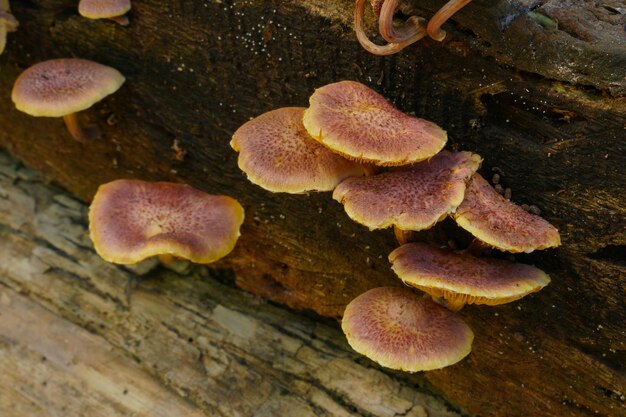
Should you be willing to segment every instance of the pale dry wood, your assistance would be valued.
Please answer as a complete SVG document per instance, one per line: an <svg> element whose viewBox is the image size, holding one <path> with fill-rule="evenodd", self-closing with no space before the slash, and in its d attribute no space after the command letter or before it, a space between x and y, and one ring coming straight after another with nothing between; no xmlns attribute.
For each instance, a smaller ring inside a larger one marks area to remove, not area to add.
<svg viewBox="0 0 626 417"><path fill-rule="evenodd" d="M0 415L7 417L14 416L44 416L65 415L102 417L117 416L180 416L199 417L205 414L169 390L122 351L113 347L102 338L54 314L27 298L6 287L0 287L0 386L11 389L0 391Z"/></svg>
<svg viewBox="0 0 626 417"><path fill-rule="evenodd" d="M0 384L12 388L0 391L0 416L84 415L131 416L185 415L252 416L460 416L439 399L420 388L421 380L380 371L351 351L334 321L322 323L266 303L214 279L206 268L193 268L186 278L152 264L134 269L141 277L128 268L106 264L93 251L86 233L86 206L59 190L43 184L33 172L26 169L15 170L16 161L0 153Z"/></svg>

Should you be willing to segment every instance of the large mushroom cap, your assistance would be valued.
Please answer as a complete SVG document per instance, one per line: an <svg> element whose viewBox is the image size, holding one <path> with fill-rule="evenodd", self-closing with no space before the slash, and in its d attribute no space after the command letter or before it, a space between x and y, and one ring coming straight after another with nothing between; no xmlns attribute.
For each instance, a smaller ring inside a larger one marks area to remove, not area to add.
<svg viewBox="0 0 626 417"><path fill-rule="evenodd" d="M443 298L451 309L459 309L465 304L474 304L497 305L507 303L521 298L528 294L539 291L550 282L549 276L539 269L529 265L514 263L496 259L479 258L463 253L456 253L440 249L421 243L408 243L394 250L389 256L394 271L405 284L421 289L436 298Z"/></svg>
<svg viewBox="0 0 626 417"><path fill-rule="evenodd" d="M84 17L93 19L110 18L125 15L131 8L131 0L81 0L78 7L79 13Z"/></svg>
<svg viewBox="0 0 626 417"><path fill-rule="evenodd" d="M360 178L349 178L341 183L334 191L333 198L343 204L348 215L355 221L373 229L385 228L394 225L403 230L421 230L429 228L448 214L453 212L463 200L467 181L480 166L481 158L469 152L458 152L454 153L443 151L430 159L403 170L383 173L378 175Z"/></svg>
<svg viewBox="0 0 626 417"><path fill-rule="evenodd" d="M239 230L244 218L244 211L240 204L230 197L209 195L187 185L162 182L152 183L136 180L117 180L100 186L92 202L89 213L90 227L90 235L98 254L106 261L123 264L133 264L153 255L171 255L189 260L196 263L206 264L218 260L232 251L239 236Z"/></svg>
<svg viewBox="0 0 626 417"><path fill-rule="evenodd" d="M465 196L464 200L458 208L454 216L458 224L480 240L496 248L514 253L519 252L531 252L538 249L560 246L560 236L557 229L541 217L529 213L513 203L507 200L495 191L481 175L475 174L470 181Z"/></svg>
<svg viewBox="0 0 626 417"><path fill-rule="evenodd" d="M473 339L473 332L456 313L452 312L432 301L419 296L407 288L383 287L370 290L350 302L346 308L342 321L342 328L352 348L383 366L410 372L422 371L442 368L458 362L470 352Z"/></svg>
<svg viewBox="0 0 626 417"><path fill-rule="evenodd" d="M265 113L246 123L234 133L231 143L232 148L240 152L238 162L240 169L245 172L250 181L272 192L302 193L308 191L329 191L334 189L338 183L347 177L364 174L364 168L358 164L333 153L310 137L302 125L304 108L292 107L294 108L283 108Z"/></svg>
<svg viewBox="0 0 626 417"><path fill-rule="evenodd" d="M100 100L118 90L126 79L121 74L113 68L87 60L79 59L56 59L39 63L25 70L18 78L13 88L12 97L17 109L34 116L61 117L87 109Z"/></svg>
<svg viewBox="0 0 626 417"><path fill-rule="evenodd" d="M447 140L446 132L430 121L408 116L395 108L383 97L363 84L351 81L342 81L319 88L310 98L310 106L305 112L303 123L310 135L335 152L354 160L388 166L409 164L432 157L443 148Z"/></svg>

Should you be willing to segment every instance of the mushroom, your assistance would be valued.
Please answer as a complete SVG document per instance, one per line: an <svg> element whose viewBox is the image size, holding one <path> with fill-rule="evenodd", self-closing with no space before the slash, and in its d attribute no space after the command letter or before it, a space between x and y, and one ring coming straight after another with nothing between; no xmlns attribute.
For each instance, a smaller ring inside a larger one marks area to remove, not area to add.
<svg viewBox="0 0 626 417"><path fill-rule="evenodd" d="M428 229L454 211L463 200L467 182L480 166L481 159L478 155L467 152L451 152L443 151L430 159L404 169L361 178L349 178L338 185L333 194L333 198L343 204L348 216L355 221L368 227L372 230L393 226L401 231L416 231ZM401 233L395 233L400 236L401 243L405 243Z"/></svg>
<svg viewBox="0 0 626 417"><path fill-rule="evenodd" d="M334 152L359 162L387 166L411 164L432 157L443 148L447 140L447 133L434 123L426 120L408 116L395 108L383 97L364 85L353 81L342 81L318 88L310 98L310 107L304 112L303 125L311 136Z"/></svg>
<svg viewBox="0 0 626 417"><path fill-rule="evenodd" d="M80 0L78 7L79 14L90 19L110 19L123 26L127 26L129 23L129 19L125 15L131 8L131 4L130 0Z"/></svg>
<svg viewBox="0 0 626 417"><path fill-rule="evenodd" d="M429 21L427 25L427 32L430 37L438 41L442 41L447 33L439 28L453 15L459 10L472 1L470 0L449 0L443 7L439 9L433 17Z"/></svg>
<svg viewBox="0 0 626 417"><path fill-rule="evenodd" d="M106 261L121 264L134 264L154 255L160 255L167 261L173 257L186 259L194 263L207 264L213 262L225 256L232 251L240 234L239 230L244 218L244 210L237 201L227 196L210 195L184 184L161 182L153 183L137 180L117 180L100 186L94 198L89 211L90 235L97 253Z"/></svg>
<svg viewBox="0 0 626 417"><path fill-rule="evenodd" d="M559 246L561 242L559 233L557 229L541 217L528 213L520 207L509 201L495 191L481 175L475 174L470 181L464 199L453 216L458 224L484 243L501 250L512 252L531 252L535 250Z"/></svg>
<svg viewBox="0 0 626 417"><path fill-rule="evenodd" d="M18 78L13 88L12 99L17 109L33 116L56 117L63 117L67 127L73 138L83 143L97 135L95 129L86 129L82 127L77 116L77 112L87 109L100 100L118 90L125 80L121 73L110 67L90 61L81 59L56 59L39 63L25 70Z"/></svg>
<svg viewBox="0 0 626 417"><path fill-rule="evenodd" d="M0 55L4 51L6 43L6 36L7 32L13 32L17 30L19 23L15 18L10 12L10 6L8 0L0 0Z"/></svg>
<svg viewBox="0 0 626 417"><path fill-rule="evenodd" d="M309 136L302 123L304 108L290 107L267 112L244 124L235 132L231 141L231 147L239 153L238 164L240 169L245 172L250 181L272 192L302 193L309 191L332 191L338 183L349 176L364 175L365 169L357 163L348 160L332 152Z"/></svg>
<svg viewBox="0 0 626 417"><path fill-rule="evenodd" d="M466 304L483 304L492 306L507 303L521 298L531 293L539 291L550 282L549 276L539 269L533 266L488 258L479 258L463 253L439 249L423 243L408 243L392 251L389 257L393 270L404 283L428 293L437 301L454 311L461 309Z"/></svg>
<svg viewBox="0 0 626 417"><path fill-rule="evenodd" d="M413 17L409 18L398 33L392 28L390 30L391 34L399 36L400 42L393 42L386 45L377 45L370 40L364 30L363 25L363 17L366 0L356 0L354 19L355 32L359 43L370 53L381 56L394 54L424 37L426 34L426 23L424 19ZM385 23L379 23L385 27L393 24L386 20ZM377 2L371 2L375 10L380 4ZM382 2L382 9L378 9L382 14L382 10L387 2ZM387 0L389 1L396 2L396 0Z"/></svg>
<svg viewBox="0 0 626 417"><path fill-rule="evenodd" d="M345 310L342 321L342 328L350 345L353 349L385 367L411 372L424 371L443 368L458 362L470 353L473 339L473 332L458 315L430 300L420 297L408 288L382 287L367 291L350 302Z"/></svg>

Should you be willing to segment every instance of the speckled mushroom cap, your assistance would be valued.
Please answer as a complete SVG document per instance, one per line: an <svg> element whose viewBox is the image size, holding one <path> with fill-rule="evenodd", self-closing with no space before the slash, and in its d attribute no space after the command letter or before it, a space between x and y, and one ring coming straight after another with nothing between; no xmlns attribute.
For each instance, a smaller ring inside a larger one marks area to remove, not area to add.
<svg viewBox="0 0 626 417"><path fill-rule="evenodd" d="M335 152L354 160L386 166L404 165L430 158L443 148L447 140L447 133L431 121L408 116L395 108L383 97L363 84L352 81L343 81L318 88L310 98L310 106L305 112L303 123L310 135Z"/></svg>
<svg viewBox="0 0 626 417"><path fill-rule="evenodd" d="M343 204L349 217L373 230L384 228L394 225L403 230L420 230L427 229L456 209L463 200L467 181L480 166L481 159L478 155L467 152L451 152L443 151L432 158L405 169L362 178L349 178L342 182L334 191L333 198Z"/></svg>
<svg viewBox="0 0 626 417"><path fill-rule="evenodd" d="M349 343L353 349L385 367L411 372L439 369L456 363L470 353L473 339L473 332L456 313L452 312L432 301L419 296L408 288L382 287L370 290L351 301L346 308L342 322L342 328L347 337Z"/></svg>
<svg viewBox="0 0 626 417"><path fill-rule="evenodd" d="M239 230L244 218L244 211L240 204L230 197L209 195L187 185L162 182L153 183L136 180L117 180L100 186L94 198L89 211L90 235L97 253L106 261L122 264L132 264L154 255L171 255L202 264L214 262L231 252L240 234Z"/></svg>
<svg viewBox="0 0 626 417"><path fill-rule="evenodd" d="M92 61L80 59L56 59L39 63L27 69L18 77L12 92L12 99L18 109L33 116L60 117L87 109L100 100L118 90L126 79L115 69Z"/></svg>
<svg viewBox="0 0 626 417"><path fill-rule="evenodd" d="M475 174L470 181L464 200L458 208L454 216L457 223L481 241L496 248L514 253L521 252L531 252L538 249L560 246L560 236L557 229L541 217L528 213L520 207L509 201L495 191L481 175Z"/></svg>
<svg viewBox="0 0 626 417"><path fill-rule="evenodd" d="M126 14L131 8L131 0L80 0L78 8L79 12L82 16L93 19L110 18Z"/></svg>
<svg viewBox="0 0 626 417"><path fill-rule="evenodd" d="M339 182L350 176L364 175L365 171L362 166L333 153L310 137L302 125L304 108L294 107L279 109L265 113L246 123L235 132L231 141L232 148L239 152L238 164L240 169L245 172L250 181L272 192L302 193L308 191L332 191Z"/></svg>
<svg viewBox="0 0 626 417"><path fill-rule="evenodd" d="M507 303L521 298L528 294L539 291L550 282L549 276L533 266L489 258L477 258L465 253L457 253L433 247L423 243L408 243L394 250L389 256L394 271L405 284L418 288L436 298L443 298L450 306L459 308L466 304L474 304L497 305Z"/></svg>

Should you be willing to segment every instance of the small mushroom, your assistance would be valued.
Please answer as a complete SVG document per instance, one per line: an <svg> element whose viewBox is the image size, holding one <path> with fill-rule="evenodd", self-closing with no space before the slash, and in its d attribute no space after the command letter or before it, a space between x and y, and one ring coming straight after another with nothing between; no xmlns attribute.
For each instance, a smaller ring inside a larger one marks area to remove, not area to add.
<svg viewBox="0 0 626 417"><path fill-rule="evenodd" d="M33 116L42 117L63 117L67 127L73 138L83 143L97 135L94 129L86 129L82 127L77 116L77 112L87 109L100 100L118 90L125 80L121 73L110 67L92 61L80 59L55 59L36 64L23 72L16 81L12 93L12 99L17 109Z"/></svg>
<svg viewBox="0 0 626 417"><path fill-rule="evenodd" d="M463 201L453 216L458 224L484 243L501 250L512 252L531 252L535 250L559 246L561 242L558 230L543 218L529 213L497 193L481 175L475 174L470 181Z"/></svg>
<svg viewBox="0 0 626 417"><path fill-rule="evenodd" d="M134 264L154 255L162 255L165 261L175 258L182 258L200 264L207 264L222 258L232 251L240 234L239 230L244 218L244 210L237 201L227 196L210 195L184 184L161 182L153 183L137 180L117 180L100 186L92 202L89 213L90 235L97 253L106 261L121 264Z"/></svg>
<svg viewBox="0 0 626 417"><path fill-rule="evenodd" d="M481 159L478 155L467 152L453 152L443 151L430 159L400 170L359 178L349 178L338 185L333 194L333 198L343 204L348 216L355 221L368 227L372 230L394 226L402 230L417 231L427 229L456 210L463 200L467 182L480 166Z"/></svg>
<svg viewBox="0 0 626 417"><path fill-rule="evenodd" d="M488 258L479 258L463 253L439 249L423 243L411 243L400 246L388 255L394 271L405 284L419 289L429 294L436 300L455 312L467 304L499 305L513 301L540 290L550 282L549 276L539 269L533 266Z"/></svg>
<svg viewBox="0 0 626 417"><path fill-rule="evenodd" d="M6 36L7 32L13 32L17 30L19 23L15 18L10 12L10 6L8 0L0 0L0 55L4 51L6 43Z"/></svg>
<svg viewBox="0 0 626 417"><path fill-rule="evenodd" d="M250 181L272 192L302 193L309 191L332 191L340 181L350 176L365 175L365 168L332 152L309 136L302 123L305 108L291 107L267 112L244 124L235 132L231 141L231 147L239 153L238 164L240 169L245 172Z"/></svg>
<svg viewBox="0 0 626 417"><path fill-rule="evenodd" d="M81 0L79 3L78 10L81 16L91 19L110 19L123 26L127 26L129 23L129 19L125 15L131 8L131 0Z"/></svg>
<svg viewBox="0 0 626 417"><path fill-rule="evenodd" d="M424 371L443 368L458 362L470 353L473 339L473 332L457 314L430 300L420 297L408 288L382 287L370 290L351 301L346 308L342 321L342 328L351 347L356 351L385 367L411 372Z"/></svg>
<svg viewBox="0 0 626 417"><path fill-rule="evenodd" d="M401 42L393 42L386 45L378 45L372 42L367 35L363 27L363 18L366 0L356 0L354 19L355 32L359 43L370 53L381 56L394 54L423 38L426 34L426 20L415 17L409 18L398 33L390 28L391 33L401 38ZM379 5L384 9L386 3L372 2L374 8L382 13L382 9L378 9ZM390 24L389 20L385 20L384 27ZM386 0L395 2L395 0Z"/></svg>
<svg viewBox="0 0 626 417"><path fill-rule="evenodd" d="M442 42L446 35L446 32L440 28L447 20L459 10L472 1L470 0L450 0L441 8L435 14L429 21L426 29L429 36L433 39Z"/></svg>
<svg viewBox="0 0 626 417"><path fill-rule="evenodd" d="M447 140L447 133L433 122L409 116L393 107L384 97L362 84L352 81L342 81L318 88L310 98L310 107L305 111L303 122L306 129L311 136L334 152L351 159L364 163L389 166L410 164L432 157L443 148Z"/></svg>

